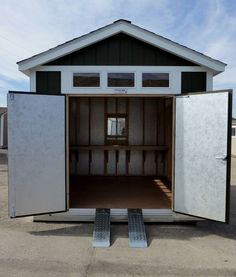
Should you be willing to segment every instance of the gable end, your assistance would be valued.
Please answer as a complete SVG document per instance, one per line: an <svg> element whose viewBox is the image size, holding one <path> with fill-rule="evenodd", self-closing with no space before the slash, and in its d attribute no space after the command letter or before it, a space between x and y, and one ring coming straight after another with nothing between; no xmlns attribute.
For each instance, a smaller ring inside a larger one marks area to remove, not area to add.
<svg viewBox="0 0 236 277"><path fill-rule="evenodd" d="M197 64L189 61L156 47L121 32L121 33L115 35L86 47L45 64L43 65L101 65L105 65L146 66L197 66Z"/></svg>

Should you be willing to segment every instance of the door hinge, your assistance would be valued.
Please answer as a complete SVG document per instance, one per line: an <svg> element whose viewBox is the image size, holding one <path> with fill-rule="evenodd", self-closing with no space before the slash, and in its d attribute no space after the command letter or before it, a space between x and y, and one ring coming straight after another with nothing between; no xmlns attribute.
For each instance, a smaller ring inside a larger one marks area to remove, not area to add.
<svg viewBox="0 0 236 277"><path fill-rule="evenodd" d="M190 96L188 95L181 95L183 96L179 96L179 98L190 98Z"/></svg>

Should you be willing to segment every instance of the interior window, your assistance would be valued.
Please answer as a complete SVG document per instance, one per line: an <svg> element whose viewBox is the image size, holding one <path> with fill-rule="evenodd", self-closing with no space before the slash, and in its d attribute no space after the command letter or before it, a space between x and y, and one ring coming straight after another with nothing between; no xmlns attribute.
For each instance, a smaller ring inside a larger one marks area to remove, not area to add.
<svg viewBox="0 0 236 277"><path fill-rule="evenodd" d="M145 87L169 87L169 73L142 73L142 86Z"/></svg>
<svg viewBox="0 0 236 277"><path fill-rule="evenodd" d="M74 73L73 76L73 86L76 87L99 87L100 85L100 73Z"/></svg>
<svg viewBox="0 0 236 277"><path fill-rule="evenodd" d="M134 87L134 73L108 73L108 87Z"/></svg>
<svg viewBox="0 0 236 277"><path fill-rule="evenodd" d="M127 132L126 115L107 115L107 125L106 140L107 144L125 144L127 141Z"/></svg>
<svg viewBox="0 0 236 277"><path fill-rule="evenodd" d="M116 121L117 119L113 117L108 117L107 122L107 135L110 136L116 136L116 127L117 129L116 125Z"/></svg>

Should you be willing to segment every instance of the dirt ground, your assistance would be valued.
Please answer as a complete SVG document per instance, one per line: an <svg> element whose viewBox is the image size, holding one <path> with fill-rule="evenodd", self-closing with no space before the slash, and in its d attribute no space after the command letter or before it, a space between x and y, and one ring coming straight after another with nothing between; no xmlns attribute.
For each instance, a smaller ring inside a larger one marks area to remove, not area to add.
<svg viewBox="0 0 236 277"><path fill-rule="evenodd" d="M173 224L145 224L150 246L146 249L129 249L127 224L112 224L111 230L112 236L112 247L104 249L94 249L91 244L92 238L93 224L89 223L32 223L32 217L16 219L9 219L7 209L7 163L6 156L2 150L0 156L0 270L0 276L35 276L141 276L236 276L236 158L232 159L231 213L231 220L229 225L207 221L199 222L195 225Z"/></svg>

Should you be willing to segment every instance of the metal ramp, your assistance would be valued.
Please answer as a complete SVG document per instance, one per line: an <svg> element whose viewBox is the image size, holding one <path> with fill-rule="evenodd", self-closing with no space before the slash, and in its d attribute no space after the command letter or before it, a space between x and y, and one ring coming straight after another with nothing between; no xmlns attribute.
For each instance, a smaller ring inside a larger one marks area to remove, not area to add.
<svg viewBox="0 0 236 277"><path fill-rule="evenodd" d="M96 209L95 221L94 225L93 236L93 247L109 247L110 245L110 209Z"/></svg>
<svg viewBox="0 0 236 277"><path fill-rule="evenodd" d="M147 239L145 230L145 226L143 220L142 210L140 209L128 209L128 227L129 233L130 247L134 247L136 248L140 247L141 248L146 248L147 246Z"/></svg>

